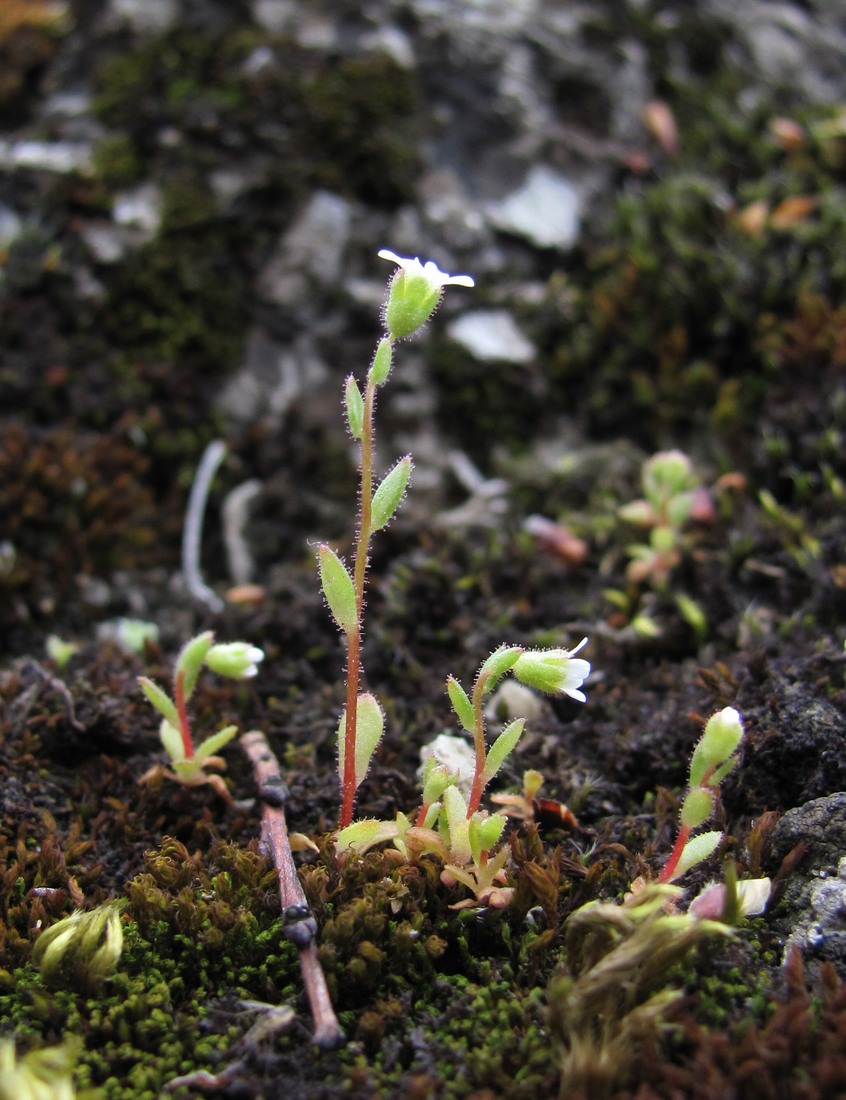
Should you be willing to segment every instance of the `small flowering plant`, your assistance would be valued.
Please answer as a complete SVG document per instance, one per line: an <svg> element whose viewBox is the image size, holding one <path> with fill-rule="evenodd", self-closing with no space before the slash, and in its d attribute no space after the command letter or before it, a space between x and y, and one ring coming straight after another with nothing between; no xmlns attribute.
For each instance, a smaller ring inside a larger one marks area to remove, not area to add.
<svg viewBox="0 0 846 1100"><path fill-rule="evenodd" d="M590 671L590 663L575 655L588 643L585 638L573 649L532 650L519 646L500 646L482 664L469 695L454 676L447 680L447 692L461 726L473 738L473 771L469 786L462 790L458 773L431 757L424 770L422 803L414 816L398 813L394 822L369 819L353 822L354 800L384 732L385 714L373 693L360 691L362 619L371 538L393 518L405 494L412 470L412 456L401 457L376 486L373 465L374 413L377 393L390 376L396 343L415 334L433 315L447 286L474 287L474 280L468 275L448 276L432 262L403 257L384 249L378 255L396 265L382 314L386 331L377 346L363 392L353 375L345 380L344 397L348 429L359 446L360 493L357 536L351 569L326 543L316 549L321 588L333 618L347 640L346 703L338 729L338 760L341 794L337 851L362 853L375 844L391 841L409 859L422 852L434 852L445 860L444 882L465 884L475 895L477 904L507 905L511 891L503 885L507 848L490 855L500 840L507 819L501 814L490 815L480 808L483 792L522 737L525 719L510 721L489 747L485 722L485 700L509 672L523 684L549 694L564 694L582 703L586 699L581 687Z"/></svg>
<svg viewBox="0 0 846 1100"><path fill-rule="evenodd" d="M160 728L160 739L168 755L170 767L156 765L141 777L141 782L147 782L156 777L163 776L187 785L210 784L225 801L232 801L222 777L206 772L208 768L224 769L225 761L215 754L237 734L237 726L229 725L209 736L198 745L194 744L187 706L204 665L217 674L234 679L247 679L255 676L264 657L263 651L245 642L215 644L213 633L209 631L196 636L183 646L177 658L174 670L174 693L172 698L148 677L139 677L139 685L149 701L162 717Z"/></svg>
<svg viewBox="0 0 846 1100"><path fill-rule="evenodd" d="M347 649L346 702L339 729L339 770L341 785L340 825L342 829L352 822L355 795L383 733L384 717L377 699L371 693L359 693L362 678L361 645L366 578L371 539L392 520L405 494L413 466L410 454L400 458L374 489L374 416L377 394L391 373L395 344L417 332L436 311L446 285L474 286L474 280L468 275L452 276L443 273L434 263L400 257L387 249L378 254L396 265L383 312L385 331L377 346L363 392L353 374L344 383L344 400L348 429L359 448L359 512L353 564L350 570L334 550L324 543L317 547L318 567L322 590L334 620L345 636Z"/></svg>

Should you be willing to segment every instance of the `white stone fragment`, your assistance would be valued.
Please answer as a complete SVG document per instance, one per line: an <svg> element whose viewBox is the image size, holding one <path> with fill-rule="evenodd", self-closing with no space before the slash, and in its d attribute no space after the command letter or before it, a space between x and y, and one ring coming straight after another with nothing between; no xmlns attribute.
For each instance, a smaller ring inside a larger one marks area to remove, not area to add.
<svg viewBox="0 0 846 1100"><path fill-rule="evenodd" d="M88 172L92 170L92 146L86 142L0 141L0 165L5 167L38 169L62 174L75 171Z"/></svg>
<svg viewBox="0 0 846 1100"><path fill-rule="evenodd" d="M351 215L350 205L342 197L327 191L317 191L306 207L280 239L274 252L259 278L259 287L266 299L281 306L289 306L308 292L308 279L321 286L331 286L337 284L340 278L343 255L349 238Z"/></svg>
<svg viewBox="0 0 846 1100"><path fill-rule="evenodd" d="M475 769L475 753L468 741L460 737L447 734L440 734L420 749L421 766L418 770L418 777L422 777L426 761L430 756L434 756L438 764L445 766L453 773L459 775L456 785L465 797L469 796Z"/></svg>
<svg viewBox="0 0 846 1100"><path fill-rule="evenodd" d="M112 210L112 218L119 225L138 228L151 235L155 234L160 226L162 207L162 196L159 188L153 183L145 183L133 189L122 193L116 197Z"/></svg>
<svg viewBox="0 0 846 1100"><path fill-rule="evenodd" d="M478 310L463 313L448 326L449 336L467 350L476 360L521 363L530 362L536 357L536 349L520 330L509 312L505 310Z"/></svg>
<svg viewBox="0 0 846 1100"><path fill-rule="evenodd" d="M535 719L544 711L544 702L538 694L528 687L512 679L506 679L491 696L485 709L485 718L491 721L508 722L520 717L530 720Z"/></svg>
<svg viewBox="0 0 846 1100"><path fill-rule="evenodd" d="M490 221L499 229L526 238L538 247L552 247L567 248L574 244L578 236L582 201L578 189L566 177L541 164L531 169L521 187L505 198L488 206L487 211Z"/></svg>
<svg viewBox="0 0 846 1100"><path fill-rule="evenodd" d="M177 20L180 14L178 0L111 0L111 12L118 19L127 23L136 31L144 33L161 33L170 28Z"/></svg>

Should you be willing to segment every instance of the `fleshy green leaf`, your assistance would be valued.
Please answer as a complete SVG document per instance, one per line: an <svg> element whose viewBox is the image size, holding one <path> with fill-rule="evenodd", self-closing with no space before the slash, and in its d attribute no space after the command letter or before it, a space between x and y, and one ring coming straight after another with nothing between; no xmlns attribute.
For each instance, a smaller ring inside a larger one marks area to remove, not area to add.
<svg viewBox="0 0 846 1100"><path fill-rule="evenodd" d="M174 676L184 673L184 692L186 700L191 696L207 653L214 641L214 635L212 631L207 631L188 641L180 652L176 662Z"/></svg>
<svg viewBox="0 0 846 1100"><path fill-rule="evenodd" d="M412 467L412 458L408 455L398 461L382 481L373 495L371 507L371 531L375 532L384 527L394 515L406 490Z"/></svg>
<svg viewBox="0 0 846 1100"><path fill-rule="evenodd" d="M336 841L336 850L339 854L350 850L360 855L376 844L393 839L398 835L397 825L393 822L382 821L375 819L366 819L353 823L339 832Z"/></svg>
<svg viewBox="0 0 846 1100"><path fill-rule="evenodd" d="M357 607L353 580L339 556L327 544L321 544L318 548L318 563L321 586L333 617L341 630L348 634L354 633L357 625Z"/></svg>
<svg viewBox="0 0 846 1100"><path fill-rule="evenodd" d="M485 694L491 692L499 681L514 665L519 658L523 651L522 647L501 646L488 657L481 667L477 679L484 683Z"/></svg>
<svg viewBox="0 0 846 1100"><path fill-rule="evenodd" d="M174 703L164 690L147 677L138 677L138 683L148 700L154 707L172 726L179 727L179 722L178 714Z"/></svg>
<svg viewBox="0 0 846 1100"><path fill-rule="evenodd" d="M490 816L483 812L478 811L473 814L468 823L468 832L473 860L478 866L482 852L487 852L499 841L506 823L505 815L497 814Z"/></svg>
<svg viewBox="0 0 846 1100"><path fill-rule="evenodd" d="M375 385L382 385L387 380L392 366L393 350L391 340L386 337L379 342L370 371L370 378Z"/></svg>
<svg viewBox="0 0 846 1100"><path fill-rule="evenodd" d="M184 748L182 736L178 728L165 719L160 725L159 734L161 742L170 759L174 763L184 759Z"/></svg>
<svg viewBox="0 0 846 1100"><path fill-rule="evenodd" d="M502 764L514 748L521 737L526 720L521 718L510 723L502 732L488 751L485 765L482 775L483 784L487 784L495 776Z"/></svg>
<svg viewBox="0 0 846 1100"><path fill-rule="evenodd" d="M709 857L716 849L723 837L723 833L719 831L710 831L696 835L688 841L684 848L672 878L677 879L687 871Z"/></svg>
<svg viewBox="0 0 846 1100"><path fill-rule="evenodd" d="M684 799L680 816L681 824L687 828L694 829L704 824L713 813L715 802L713 791L699 787L691 790Z"/></svg>
<svg viewBox="0 0 846 1100"><path fill-rule="evenodd" d="M441 816L441 822L445 827L450 848L450 857L459 866L471 862L472 852L469 835L469 824L467 820L467 803L464 797L457 787L451 786L444 791L442 802L444 812Z"/></svg>
<svg viewBox="0 0 846 1100"><path fill-rule="evenodd" d="M725 766L740 746L744 732L740 716L735 708L726 707L709 718L701 739L697 744L691 757L690 772L690 787L701 786L708 773ZM712 773L709 780L712 785L719 781Z"/></svg>
<svg viewBox="0 0 846 1100"><path fill-rule="evenodd" d="M345 404L348 426L353 439L360 440L363 432L364 402L359 388L354 377L350 374L345 381Z"/></svg>
<svg viewBox="0 0 846 1100"><path fill-rule="evenodd" d="M376 698L371 693L365 693L358 696L356 727L355 756L355 778L357 787L363 780L369 767L372 756L383 734L384 728L384 715ZM338 763L339 775L343 782L345 761L345 752L346 708L340 719L338 730Z"/></svg>
<svg viewBox="0 0 846 1100"><path fill-rule="evenodd" d="M220 749L237 735L239 728L235 725L229 725L206 738L195 750L195 759L200 762L215 754Z"/></svg>
<svg viewBox="0 0 846 1100"><path fill-rule="evenodd" d="M475 727L475 716L472 703L459 681L450 675L447 681L447 690L454 710L463 728L473 734Z"/></svg>

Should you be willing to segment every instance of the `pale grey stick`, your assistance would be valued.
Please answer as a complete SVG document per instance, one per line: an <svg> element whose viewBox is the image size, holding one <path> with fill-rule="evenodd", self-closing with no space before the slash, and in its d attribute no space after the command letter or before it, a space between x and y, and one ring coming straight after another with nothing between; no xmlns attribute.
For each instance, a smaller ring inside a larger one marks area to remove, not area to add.
<svg viewBox="0 0 846 1100"><path fill-rule="evenodd" d="M203 581L200 566L200 556L203 521L210 485L226 453L226 446L221 440L215 440L208 444L199 463L190 492L183 531L182 548L182 568L186 585L191 595L217 614L226 606L218 595Z"/></svg>

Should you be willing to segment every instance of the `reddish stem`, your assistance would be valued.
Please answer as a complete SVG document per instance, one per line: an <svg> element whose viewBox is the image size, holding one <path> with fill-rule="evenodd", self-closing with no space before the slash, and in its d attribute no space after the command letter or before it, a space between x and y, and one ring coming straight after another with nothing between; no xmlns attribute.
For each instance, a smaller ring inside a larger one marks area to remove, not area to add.
<svg viewBox="0 0 846 1100"><path fill-rule="evenodd" d="M194 749L187 709L185 693L185 673L184 669L177 672L174 689L175 702L183 745L183 752L185 759L191 759L194 755Z"/></svg>
<svg viewBox="0 0 846 1100"><path fill-rule="evenodd" d="M484 788L483 773L486 762L486 750L484 718L482 711L482 705L485 689L485 682L477 677L473 690L474 728L475 766L473 781L468 801L467 820L479 807Z"/></svg>
<svg viewBox="0 0 846 1100"><path fill-rule="evenodd" d="M354 631L347 634L346 720L344 734L344 773L342 783L342 803L339 824L340 829L348 826L352 820L354 799L357 788L356 777L356 753L357 708L361 673L361 643L364 597L371 530L371 518L373 467L372 459L373 445L373 419L376 385L368 378L364 396L364 407L361 440L359 521L356 545L353 580L356 599L356 621Z"/></svg>
<svg viewBox="0 0 846 1100"><path fill-rule="evenodd" d="M658 877L658 883L666 883L671 881L675 873L685 847L690 837L691 830L688 826L680 825L678 834L672 851Z"/></svg>

